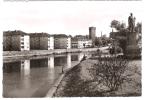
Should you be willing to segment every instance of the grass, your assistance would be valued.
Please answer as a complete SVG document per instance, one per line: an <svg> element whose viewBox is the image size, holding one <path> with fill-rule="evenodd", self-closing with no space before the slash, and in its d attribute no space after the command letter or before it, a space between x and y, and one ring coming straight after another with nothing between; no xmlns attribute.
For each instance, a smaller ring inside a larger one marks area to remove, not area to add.
<svg viewBox="0 0 145 100"><path fill-rule="evenodd" d="M90 59L83 61L77 66L72 69L63 79L54 95L54 97L95 97L114 96L140 96L141 94L141 86L142 88L141 81L141 60L129 60L129 61L119 58L120 59L108 58L103 58L98 60L98 58L96 59Z"/></svg>

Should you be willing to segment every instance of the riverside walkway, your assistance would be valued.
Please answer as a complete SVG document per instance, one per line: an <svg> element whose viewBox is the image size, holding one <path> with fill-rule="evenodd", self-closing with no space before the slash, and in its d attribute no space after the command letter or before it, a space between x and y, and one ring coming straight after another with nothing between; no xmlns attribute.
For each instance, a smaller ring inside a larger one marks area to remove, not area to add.
<svg viewBox="0 0 145 100"><path fill-rule="evenodd" d="M39 56L43 55L58 54L68 53L79 52L85 52L96 51L97 49L104 50L108 48L108 45L107 47L95 48L89 48L75 49L61 49L47 50L37 50L23 51L4 51L3 53L3 57L4 59L19 58L24 57Z"/></svg>

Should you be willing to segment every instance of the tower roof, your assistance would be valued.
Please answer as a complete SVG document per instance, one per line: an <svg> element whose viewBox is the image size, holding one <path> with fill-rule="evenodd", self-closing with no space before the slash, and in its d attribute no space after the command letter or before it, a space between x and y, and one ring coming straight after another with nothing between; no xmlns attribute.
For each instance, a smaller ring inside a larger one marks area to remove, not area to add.
<svg viewBox="0 0 145 100"><path fill-rule="evenodd" d="M90 27L88 28L90 29L96 29L96 27L92 27L94 26Z"/></svg>

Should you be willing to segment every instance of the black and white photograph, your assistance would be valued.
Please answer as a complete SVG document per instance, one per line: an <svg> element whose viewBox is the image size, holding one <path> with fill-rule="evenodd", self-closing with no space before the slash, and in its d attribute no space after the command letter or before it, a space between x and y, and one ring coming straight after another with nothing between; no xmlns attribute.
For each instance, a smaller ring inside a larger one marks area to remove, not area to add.
<svg viewBox="0 0 145 100"><path fill-rule="evenodd" d="M43 1L39 0L35 1L27 0L28 1L17 2L20 0L9 1L5 0L2 2L1 23L1 53L2 57L1 68L2 98L43 98L88 97L95 97L96 99L104 97L129 97L135 97L140 100L143 95L142 62L142 34L143 12L144 12L142 0L120 1L109 1L105 0L95 1Z"/></svg>

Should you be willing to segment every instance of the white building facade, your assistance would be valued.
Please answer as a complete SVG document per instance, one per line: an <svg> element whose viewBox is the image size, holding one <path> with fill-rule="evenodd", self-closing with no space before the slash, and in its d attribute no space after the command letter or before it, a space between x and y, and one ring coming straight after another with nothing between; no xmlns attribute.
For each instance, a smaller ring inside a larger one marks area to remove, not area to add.
<svg viewBox="0 0 145 100"><path fill-rule="evenodd" d="M30 39L29 35L24 35L19 38L21 38L20 41L20 45L21 49L20 47L21 51L26 51L24 50L29 51L30 49Z"/></svg>
<svg viewBox="0 0 145 100"><path fill-rule="evenodd" d="M51 36L49 37L48 38L48 50L53 50L54 48L54 38L55 37Z"/></svg>
<svg viewBox="0 0 145 100"><path fill-rule="evenodd" d="M67 40L67 49L70 49L71 47L71 37L68 37Z"/></svg>
<svg viewBox="0 0 145 100"><path fill-rule="evenodd" d="M92 46L92 40L78 40L78 48L88 48Z"/></svg>

